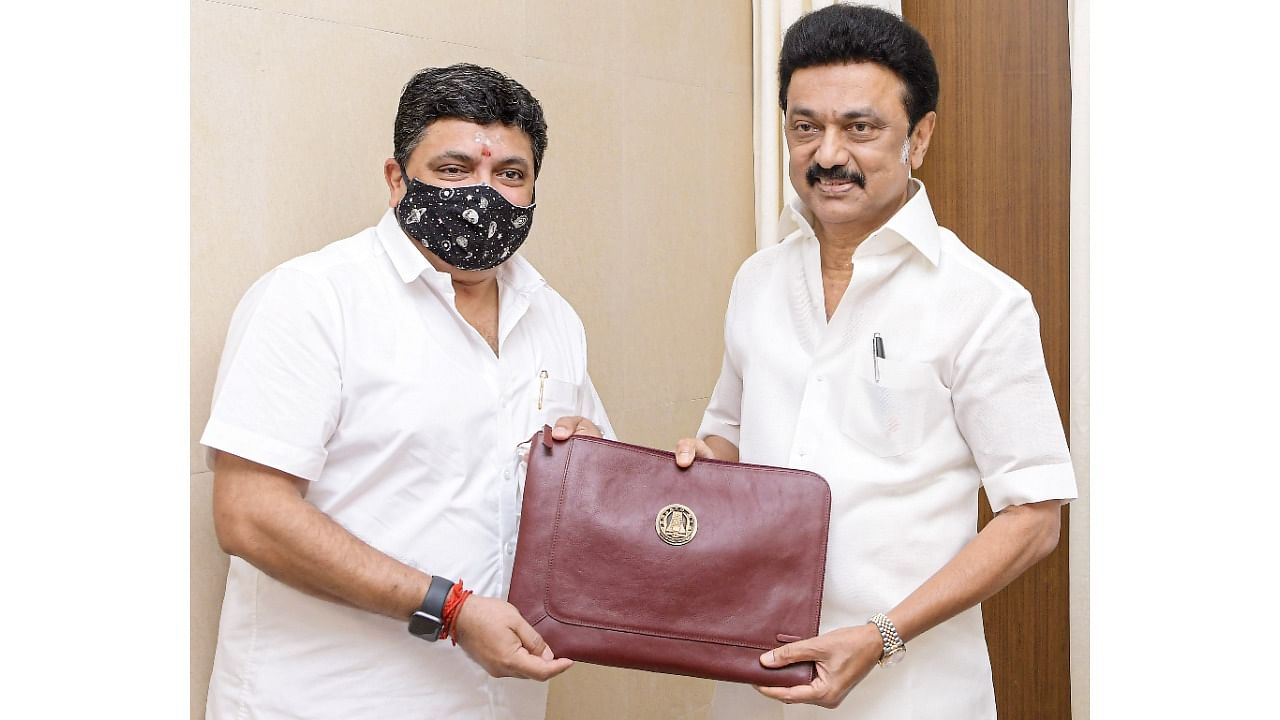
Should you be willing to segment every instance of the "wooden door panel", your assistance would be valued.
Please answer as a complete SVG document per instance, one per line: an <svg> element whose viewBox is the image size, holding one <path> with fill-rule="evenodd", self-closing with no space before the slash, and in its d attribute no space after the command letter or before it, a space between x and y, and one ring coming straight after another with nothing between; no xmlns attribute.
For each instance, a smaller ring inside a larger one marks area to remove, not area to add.
<svg viewBox="0 0 1280 720"><path fill-rule="evenodd" d="M928 38L938 64L941 84L938 125L926 161L917 175L926 184L940 224L952 229L972 249L1023 284L1031 293L1039 313L1047 367L1065 428L1069 404L1069 205L1070 79L1067 6L1065 0L902 0L903 16ZM1070 686L1067 509L1057 551L983 606L999 713L1002 720L1070 720ZM991 519L986 496L980 498L980 526Z"/></svg>

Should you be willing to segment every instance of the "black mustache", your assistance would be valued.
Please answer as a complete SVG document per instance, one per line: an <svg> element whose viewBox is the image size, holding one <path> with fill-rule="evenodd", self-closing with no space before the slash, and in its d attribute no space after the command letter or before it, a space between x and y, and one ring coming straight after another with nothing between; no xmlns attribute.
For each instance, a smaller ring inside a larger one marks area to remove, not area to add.
<svg viewBox="0 0 1280 720"><path fill-rule="evenodd" d="M821 180L840 182L852 182L860 188L865 189L866 180L864 175L858 171L844 166L837 166L830 168L824 168L814 163L806 172L805 178L808 184L812 186Z"/></svg>

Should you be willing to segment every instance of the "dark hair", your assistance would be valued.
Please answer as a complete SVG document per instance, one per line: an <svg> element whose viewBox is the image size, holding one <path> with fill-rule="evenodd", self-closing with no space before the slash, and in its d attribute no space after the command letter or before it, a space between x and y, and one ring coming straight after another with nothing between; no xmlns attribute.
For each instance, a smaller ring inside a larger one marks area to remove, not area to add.
<svg viewBox="0 0 1280 720"><path fill-rule="evenodd" d="M403 88L394 124L394 157L404 171L410 155L431 123L443 118L456 118L483 125L498 122L524 131L530 137L533 154L535 178L540 170L542 158L548 143L546 123L541 106L525 87L497 70L466 63L440 68L426 68L416 73Z"/></svg>
<svg viewBox="0 0 1280 720"><path fill-rule="evenodd" d="M938 75L933 55L925 38L914 28L896 15L876 7L837 4L803 15L786 31L779 61L779 105L786 112L789 83L794 71L810 67L837 64L872 62L882 65L896 74L905 86L903 102L912 129L925 114L936 109L939 86Z"/></svg>

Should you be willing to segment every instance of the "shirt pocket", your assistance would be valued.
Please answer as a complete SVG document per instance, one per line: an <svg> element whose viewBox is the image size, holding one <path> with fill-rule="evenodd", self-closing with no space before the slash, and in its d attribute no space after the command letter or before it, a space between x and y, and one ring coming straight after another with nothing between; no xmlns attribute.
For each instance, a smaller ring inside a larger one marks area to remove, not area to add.
<svg viewBox="0 0 1280 720"><path fill-rule="evenodd" d="M579 400L579 384L540 373L534 384L534 413L540 424L553 425L560 417L580 415Z"/></svg>
<svg viewBox="0 0 1280 720"><path fill-rule="evenodd" d="M876 369L870 362L859 369L849 386L839 424L841 431L878 457L895 457L917 450L925 443L928 434L949 406L949 392L930 365L925 363L879 359L879 380L875 376Z"/></svg>

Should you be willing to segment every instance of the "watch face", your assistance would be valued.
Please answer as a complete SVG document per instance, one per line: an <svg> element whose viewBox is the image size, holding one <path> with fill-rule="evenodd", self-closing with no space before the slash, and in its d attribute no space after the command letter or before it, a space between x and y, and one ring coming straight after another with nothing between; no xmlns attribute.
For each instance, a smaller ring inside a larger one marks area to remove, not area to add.
<svg viewBox="0 0 1280 720"><path fill-rule="evenodd" d="M441 628L441 623L436 619L418 610L410 619L408 629L411 634L430 640L437 640Z"/></svg>

